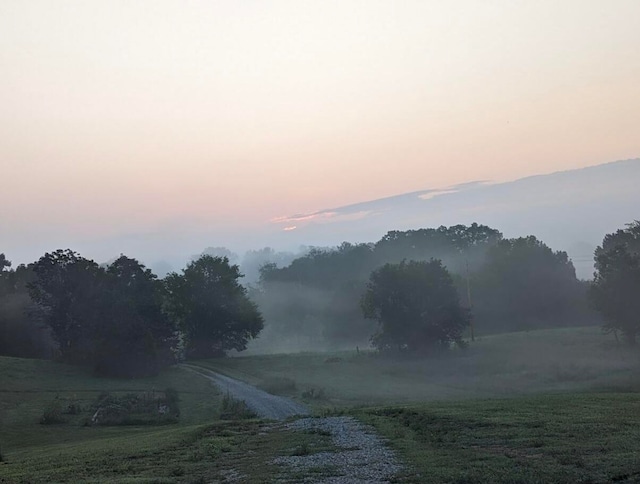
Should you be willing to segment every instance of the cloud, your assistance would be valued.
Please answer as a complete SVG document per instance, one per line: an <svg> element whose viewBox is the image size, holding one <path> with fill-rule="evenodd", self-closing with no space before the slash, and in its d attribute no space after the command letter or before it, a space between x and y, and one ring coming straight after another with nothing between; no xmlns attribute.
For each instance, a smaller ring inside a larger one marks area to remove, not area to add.
<svg viewBox="0 0 640 484"><path fill-rule="evenodd" d="M277 217L269 221L274 224L289 224L293 223L307 225L310 223L324 224L360 220L374 213L373 211L369 210L360 210L362 211L341 213L334 211L329 211L317 212L309 214L299 214L288 217ZM289 231L298 228L298 225L290 225L283 228L284 231Z"/></svg>
<svg viewBox="0 0 640 484"><path fill-rule="evenodd" d="M272 223L277 223L275 224L283 223L306 222L319 219L325 219L333 217L337 215L337 212L333 211L321 211L308 214L297 214L289 216L283 216L274 218L269 221Z"/></svg>
<svg viewBox="0 0 640 484"><path fill-rule="evenodd" d="M442 195L446 194L455 193L459 191L455 189L445 189L447 190L432 191L418 195L418 198L422 200L428 200L436 197Z"/></svg>
<svg viewBox="0 0 640 484"><path fill-rule="evenodd" d="M287 225L282 230L288 231L314 224L324 224L355 221L364 219L371 216L391 211L405 210L410 206L420 211L424 210L422 202L434 199L440 196L473 190L487 185L487 181L476 181L439 189L427 189L348 205L336 208L327 209L308 213L299 213L288 216L281 216L273 218L268 222L272 224L282 224Z"/></svg>

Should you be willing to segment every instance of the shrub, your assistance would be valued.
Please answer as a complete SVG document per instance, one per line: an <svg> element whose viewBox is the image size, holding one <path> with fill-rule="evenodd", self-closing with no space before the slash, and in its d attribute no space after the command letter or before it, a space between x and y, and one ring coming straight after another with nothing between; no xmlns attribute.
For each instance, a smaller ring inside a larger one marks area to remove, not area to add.
<svg viewBox="0 0 640 484"><path fill-rule="evenodd" d="M87 423L94 425L148 425L172 423L176 422L180 413L178 406L179 395L175 389L167 388L164 393L147 392L140 394L129 393L123 396L117 396L103 392L92 406L93 415Z"/></svg>
<svg viewBox="0 0 640 484"><path fill-rule="evenodd" d="M70 415L78 415L82 412L82 408L81 407L77 402L73 401L67 405L62 412L63 414Z"/></svg>
<svg viewBox="0 0 640 484"><path fill-rule="evenodd" d="M257 416L247 405L243 400L236 399L227 392L223 397L222 401L220 418L224 420L234 420L255 418Z"/></svg>

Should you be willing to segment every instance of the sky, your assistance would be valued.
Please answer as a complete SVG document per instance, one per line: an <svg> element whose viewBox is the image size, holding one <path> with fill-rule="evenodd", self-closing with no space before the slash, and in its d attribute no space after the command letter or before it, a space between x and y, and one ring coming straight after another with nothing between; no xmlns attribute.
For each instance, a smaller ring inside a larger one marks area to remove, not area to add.
<svg viewBox="0 0 640 484"><path fill-rule="evenodd" d="M3 0L0 6L0 251L13 261L28 262L57 247L71 247L97 259L132 251L139 257L151 243L185 253L207 246L232 245L243 249L268 245L256 235L270 227L283 231L282 218L409 192L481 180L502 181L640 156L640 2L636 0L492 1L337 1L41 0Z"/></svg>

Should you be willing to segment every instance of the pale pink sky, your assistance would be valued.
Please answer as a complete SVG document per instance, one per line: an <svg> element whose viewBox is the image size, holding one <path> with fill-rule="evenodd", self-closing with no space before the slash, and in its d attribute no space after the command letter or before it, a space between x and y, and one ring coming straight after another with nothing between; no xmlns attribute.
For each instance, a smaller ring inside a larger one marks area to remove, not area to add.
<svg viewBox="0 0 640 484"><path fill-rule="evenodd" d="M640 0L491 1L257 1L3 0L0 4L0 204L0 253L34 243L72 245L74 241L156 230L181 219L185 227L203 225L229 232L293 213L304 213L399 193L480 179L501 180L640 156Z"/></svg>

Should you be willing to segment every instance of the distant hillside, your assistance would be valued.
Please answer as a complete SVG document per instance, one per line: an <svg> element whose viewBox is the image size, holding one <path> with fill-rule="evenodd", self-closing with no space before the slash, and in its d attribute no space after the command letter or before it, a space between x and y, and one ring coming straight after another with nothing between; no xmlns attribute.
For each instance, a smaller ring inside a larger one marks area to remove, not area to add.
<svg viewBox="0 0 640 484"><path fill-rule="evenodd" d="M355 241L375 241L390 229L403 230L430 226L466 224L476 221L499 229L508 237L534 234L555 249L567 251L574 261L579 277L591 278L593 249L601 242L604 235L635 219L640 219L640 159L630 159L579 169L529 177L505 183L474 182L441 190L426 190L329 209L310 214L300 214L278 220L282 227L295 227L295 238L307 243L334 245L344 240Z"/></svg>

